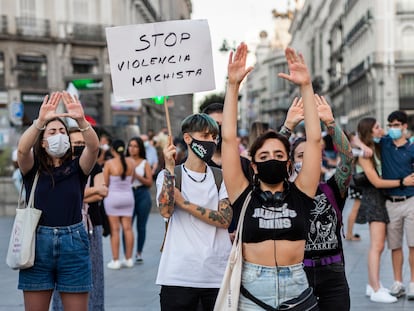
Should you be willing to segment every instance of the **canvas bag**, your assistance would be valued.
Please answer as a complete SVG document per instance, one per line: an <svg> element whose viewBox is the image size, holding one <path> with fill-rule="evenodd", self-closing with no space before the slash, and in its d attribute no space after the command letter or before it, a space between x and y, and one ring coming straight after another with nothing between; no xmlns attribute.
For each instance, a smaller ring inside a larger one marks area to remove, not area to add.
<svg viewBox="0 0 414 311"><path fill-rule="evenodd" d="M35 252L36 230L42 211L34 208L34 194L38 179L40 173L36 173L27 206L21 207L23 183L22 184L15 218L10 238L6 261L8 266L13 269L25 269L34 266Z"/></svg>
<svg viewBox="0 0 414 311"><path fill-rule="evenodd" d="M242 236L244 215L251 198L251 191L250 191L243 204L237 227L234 240L220 288L214 307L214 311L238 311L238 303L240 292L242 269Z"/></svg>

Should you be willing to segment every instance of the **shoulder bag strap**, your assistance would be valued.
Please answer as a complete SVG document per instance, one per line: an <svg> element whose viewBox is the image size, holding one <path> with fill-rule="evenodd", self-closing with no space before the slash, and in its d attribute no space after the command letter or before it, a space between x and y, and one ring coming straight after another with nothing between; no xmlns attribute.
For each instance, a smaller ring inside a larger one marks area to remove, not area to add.
<svg viewBox="0 0 414 311"><path fill-rule="evenodd" d="M29 199L27 206L27 207L32 208L34 208L34 195L38 180L39 176L39 172L37 172L35 176L31 191Z"/></svg>
<svg viewBox="0 0 414 311"><path fill-rule="evenodd" d="M242 235L244 218L247 207L251 199L251 197L252 191L250 191L247 196L243 204L239 218L237 227L235 235L234 243L242 243Z"/></svg>

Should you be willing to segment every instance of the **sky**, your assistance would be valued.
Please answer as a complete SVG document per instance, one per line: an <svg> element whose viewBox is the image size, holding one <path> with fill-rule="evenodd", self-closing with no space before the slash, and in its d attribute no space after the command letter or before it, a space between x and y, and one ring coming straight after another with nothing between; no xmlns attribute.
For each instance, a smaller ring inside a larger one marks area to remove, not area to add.
<svg viewBox="0 0 414 311"><path fill-rule="evenodd" d="M219 50L225 38L231 46L236 46L241 42L245 42L252 50L259 40L259 33L263 30L267 31L269 37L273 37L274 33L274 23L271 11L275 9L282 12L286 11L288 0L192 0L193 8L192 19L207 19L209 25L212 43L212 48L216 86L215 90L207 92L199 92L194 95L194 103L197 108L204 97L213 93L224 93L229 52L220 52ZM253 60L251 57L249 65L253 65Z"/></svg>

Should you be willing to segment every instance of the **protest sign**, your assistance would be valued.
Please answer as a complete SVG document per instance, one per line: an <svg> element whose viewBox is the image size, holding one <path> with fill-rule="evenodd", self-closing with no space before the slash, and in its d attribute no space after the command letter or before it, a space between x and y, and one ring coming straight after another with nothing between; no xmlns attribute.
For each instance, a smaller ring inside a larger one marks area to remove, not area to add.
<svg viewBox="0 0 414 311"><path fill-rule="evenodd" d="M158 96L176 95L211 90L215 88L214 74L210 34L207 20L179 20L173 21L113 27L106 28L106 32L112 81L115 99L121 101Z"/></svg>

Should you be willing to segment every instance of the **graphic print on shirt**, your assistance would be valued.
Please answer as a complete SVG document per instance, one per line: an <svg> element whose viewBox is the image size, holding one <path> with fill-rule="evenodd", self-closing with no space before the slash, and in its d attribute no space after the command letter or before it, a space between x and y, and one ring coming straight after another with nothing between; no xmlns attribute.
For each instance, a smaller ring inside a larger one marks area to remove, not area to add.
<svg viewBox="0 0 414 311"><path fill-rule="evenodd" d="M285 203L280 207L270 207L262 205L260 208L255 208L252 217L254 218L258 218L259 222L259 228L264 229L286 229L292 227L292 223L291 219L296 218L297 214L295 210L290 210L292 209L287 208L287 203Z"/></svg>
<svg viewBox="0 0 414 311"><path fill-rule="evenodd" d="M322 193L315 196L314 201L314 207L311 211L310 224L310 230L308 234L307 241L305 248L306 251L319 250L325 250L336 249L338 246L338 239L336 234L337 224L337 216L335 210L331 206L325 194Z"/></svg>

